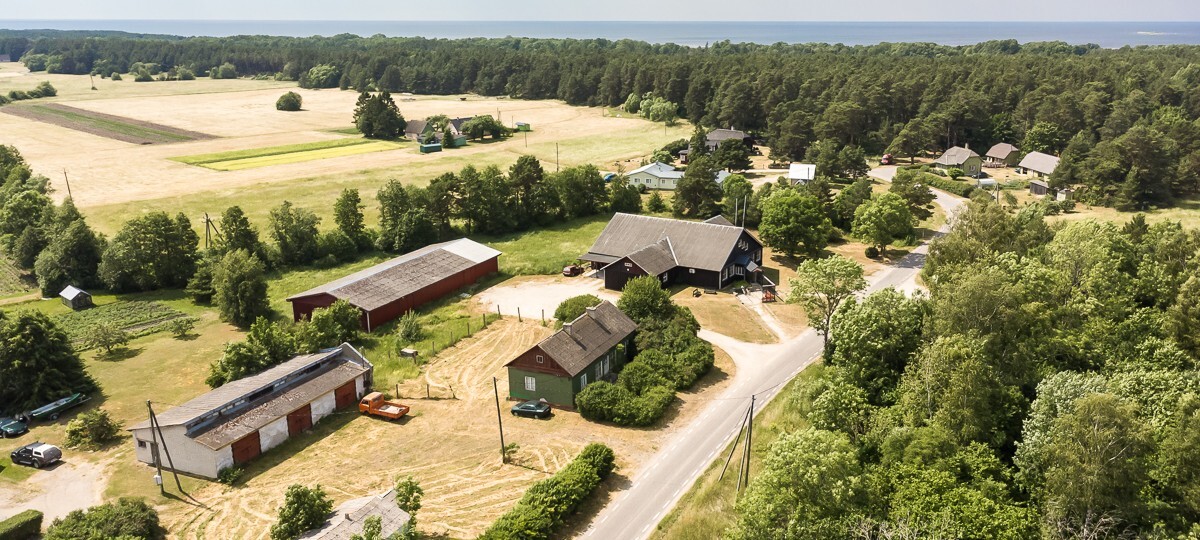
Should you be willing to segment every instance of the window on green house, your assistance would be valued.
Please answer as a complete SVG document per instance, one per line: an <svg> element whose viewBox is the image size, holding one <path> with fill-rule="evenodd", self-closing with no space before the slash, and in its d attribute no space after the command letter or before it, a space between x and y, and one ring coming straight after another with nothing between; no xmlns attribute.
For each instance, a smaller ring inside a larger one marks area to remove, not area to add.
<svg viewBox="0 0 1200 540"><path fill-rule="evenodd" d="M525 379L525 390L530 391L536 391L536 377L527 376L523 379Z"/></svg>

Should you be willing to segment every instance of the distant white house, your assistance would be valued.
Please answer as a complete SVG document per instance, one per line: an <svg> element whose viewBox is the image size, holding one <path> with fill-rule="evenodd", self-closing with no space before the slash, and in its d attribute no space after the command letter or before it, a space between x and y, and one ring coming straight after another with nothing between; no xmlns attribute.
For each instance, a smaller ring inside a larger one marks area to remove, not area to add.
<svg viewBox="0 0 1200 540"><path fill-rule="evenodd" d="M667 164L659 162L655 162L634 170L626 175L631 185L645 186L649 189L675 190L679 180L683 178L684 173ZM731 174L727 171L721 170L716 173L714 180L720 186Z"/></svg>
<svg viewBox="0 0 1200 540"><path fill-rule="evenodd" d="M815 164L794 163L789 166L788 177L792 184L805 184L815 178Z"/></svg>

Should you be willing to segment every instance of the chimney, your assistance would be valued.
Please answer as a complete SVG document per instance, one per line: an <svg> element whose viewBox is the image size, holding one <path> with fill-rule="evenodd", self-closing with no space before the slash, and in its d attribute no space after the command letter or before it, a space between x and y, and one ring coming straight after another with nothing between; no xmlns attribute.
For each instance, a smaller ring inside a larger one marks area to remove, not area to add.
<svg viewBox="0 0 1200 540"><path fill-rule="evenodd" d="M564 323L562 328L568 335L572 335L571 334L572 323L567 322L569 323Z"/></svg>

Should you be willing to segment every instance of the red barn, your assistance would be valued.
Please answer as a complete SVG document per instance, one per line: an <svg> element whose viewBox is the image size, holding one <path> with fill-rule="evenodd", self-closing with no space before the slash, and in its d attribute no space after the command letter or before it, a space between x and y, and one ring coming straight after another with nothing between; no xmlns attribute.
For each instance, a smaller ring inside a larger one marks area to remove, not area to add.
<svg viewBox="0 0 1200 540"><path fill-rule="evenodd" d="M345 300L362 311L362 328L368 331L397 318L409 311L477 281L484 276L498 271L498 258L501 252L465 238L431 245L288 298L292 305L296 322L309 317L314 309L327 307L339 300Z"/></svg>

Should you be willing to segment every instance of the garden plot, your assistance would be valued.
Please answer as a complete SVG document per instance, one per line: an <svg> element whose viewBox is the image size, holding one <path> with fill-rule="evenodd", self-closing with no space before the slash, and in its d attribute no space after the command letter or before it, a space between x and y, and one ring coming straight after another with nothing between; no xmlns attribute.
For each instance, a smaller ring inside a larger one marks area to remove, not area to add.
<svg viewBox="0 0 1200 540"><path fill-rule="evenodd" d="M99 306L83 310L60 314L53 317L54 322L66 332L71 341L77 343L83 340L90 329L99 324L110 324L127 332L132 337L147 335L165 330L167 323L185 315L181 312L161 303L146 301L124 301Z"/></svg>
<svg viewBox="0 0 1200 540"><path fill-rule="evenodd" d="M9 106L0 110L9 114L99 136L139 145L173 143L207 139L212 136L202 133L185 130L146 121L90 111L55 103L46 104Z"/></svg>

